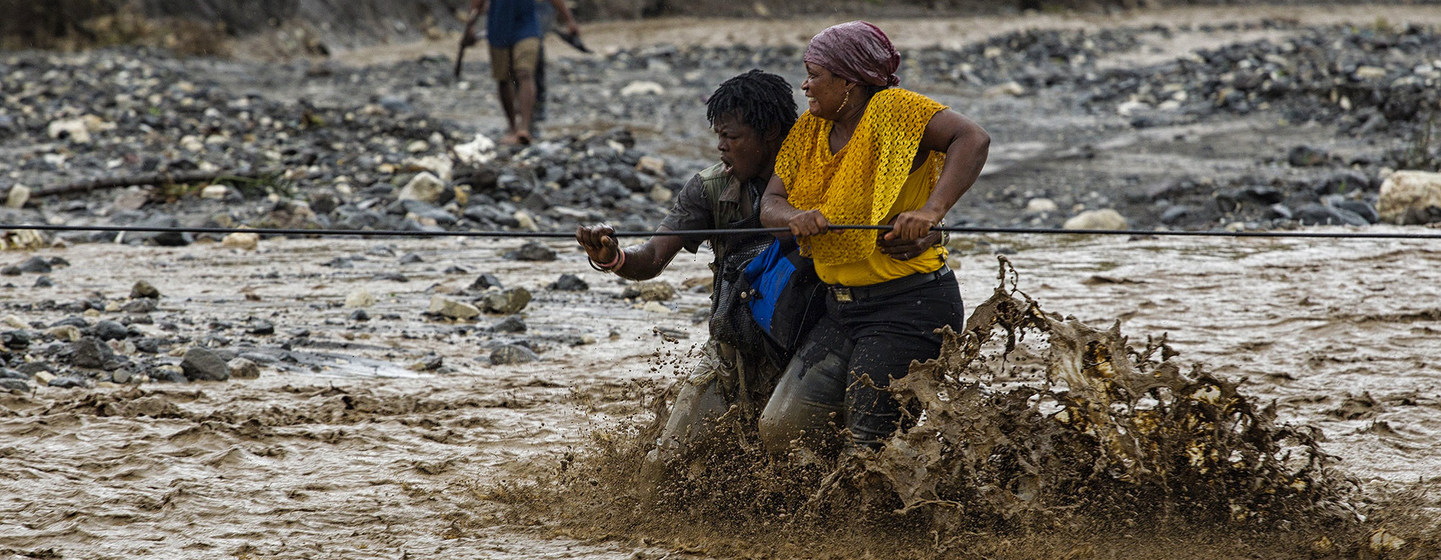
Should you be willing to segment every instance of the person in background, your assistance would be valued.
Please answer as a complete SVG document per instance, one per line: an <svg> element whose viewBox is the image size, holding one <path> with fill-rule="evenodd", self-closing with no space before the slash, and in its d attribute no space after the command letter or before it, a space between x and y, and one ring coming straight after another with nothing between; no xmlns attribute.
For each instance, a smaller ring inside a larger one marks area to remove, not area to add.
<svg viewBox="0 0 1441 560"><path fill-rule="evenodd" d="M541 41L545 30L537 14L536 0L472 0L472 15L484 12L486 16L486 39L489 44L492 73L507 121L509 132L501 142L516 144L528 144L532 141L534 117L537 94L536 70L539 63ZM546 0L552 5L570 34L578 34L579 30L571 13L563 0ZM468 36L466 41L474 41L473 36Z"/></svg>
<svg viewBox="0 0 1441 560"><path fill-rule="evenodd" d="M677 194L673 207L656 230L661 231L701 230L758 226L758 203L767 183L771 180L776 154L796 118L797 109L791 85L782 77L754 69L723 82L706 102L706 117L716 135L720 162L694 175ZM705 342L703 359L685 379L647 466L654 473L673 462L688 445L709 431L715 420L734 406L755 420L755 411L769 396L779 371L758 348L739 348L719 341L714 334ZM646 280L659 275L682 249L695 253L702 243L709 243L713 253L713 313L717 296L730 292L720 271L730 269L760 253L773 239L771 234L655 236L641 244L621 249L609 224L577 228L576 239L586 252L592 267L632 280ZM844 346L810 353L807 360L792 360L792 368L841 367ZM906 241L897 251L924 251L922 244L938 242L939 235L926 239Z"/></svg>
<svg viewBox="0 0 1441 560"><path fill-rule="evenodd" d="M782 452L804 434L821 434L831 418L842 418L854 446L876 448L903 423L902 411L886 389L892 380L906 376L911 361L937 357L942 339L935 331L944 326L963 331L964 311L956 278L947 265L944 245L911 247L883 242L916 240L927 236L978 177L988 155L989 135L973 121L922 95L896 87L900 56L885 34L871 23L856 21L827 28L812 39L803 55L807 78L802 85L810 107L797 121L777 156L775 172L763 198L761 220L766 227L787 227L813 259L818 277L830 287L825 314L798 351L853 345L844 368L784 374L760 418L760 435L767 448ZM862 230L828 231L830 224L893 226L878 244L876 234Z"/></svg>

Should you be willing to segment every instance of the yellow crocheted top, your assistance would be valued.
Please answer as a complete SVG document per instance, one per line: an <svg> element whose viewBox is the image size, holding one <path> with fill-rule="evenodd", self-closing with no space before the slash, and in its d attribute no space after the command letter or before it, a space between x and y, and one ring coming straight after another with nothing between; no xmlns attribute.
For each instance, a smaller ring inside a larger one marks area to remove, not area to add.
<svg viewBox="0 0 1441 560"><path fill-rule="evenodd" d="M842 149L832 155L828 139L833 122L805 112L795 124L777 156L775 172L785 184L790 204L801 210L819 209L831 224L884 225L901 212L918 209L924 205L934 187L945 160L944 154L931 152L920 167L910 172L924 131L932 116L947 107L920 94L892 87L874 95L851 138ZM899 261L881 253L876 246L877 231L865 230L834 231L808 240L819 277L827 283L859 287L916 273L933 271L944 265L945 250L937 246L908 261Z"/></svg>

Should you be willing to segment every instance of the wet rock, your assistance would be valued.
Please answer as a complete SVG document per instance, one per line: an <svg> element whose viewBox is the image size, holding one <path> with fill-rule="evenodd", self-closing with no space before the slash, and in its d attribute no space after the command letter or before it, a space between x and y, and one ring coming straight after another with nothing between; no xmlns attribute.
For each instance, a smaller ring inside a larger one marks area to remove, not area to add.
<svg viewBox="0 0 1441 560"><path fill-rule="evenodd" d="M153 299L141 298L143 299L133 299L124 303L120 306L120 310L132 314L141 314L155 312L158 308L157 300Z"/></svg>
<svg viewBox="0 0 1441 560"><path fill-rule="evenodd" d="M528 290L518 287L505 290L490 292L482 296L480 300L481 308L489 313L506 314L512 314L517 313L524 309L532 297Z"/></svg>
<svg viewBox="0 0 1441 560"><path fill-rule="evenodd" d="M116 358L109 346L95 338L85 337L71 344L69 351L69 362L76 367L95 369L101 369Z"/></svg>
<svg viewBox="0 0 1441 560"><path fill-rule="evenodd" d="M128 336L129 332L128 328L118 322L110 320L100 320L90 330L90 335L95 337L103 341L108 340L117 340L124 339Z"/></svg>
<svg viewBox="0 0 1441 560"><path fill-rule="evenodd" d="M161 295L158 289L147 281L143 280L139 280L133 286L129 297L133 299L139 299L143 298L150 299L158 299Z"/></svg>
<svg viewBox="0 0 1441 560"><path fill-rule="evenodd" d="M469 304L448 299L442 296L436 295L431 298L427 313L453 319L468 320L478 316L481 311L476 307Z"/></svg>
<svg viewBox="0 0 1441 560"><path fill-rule="evenodd" d="M539 356L533 351L525 346L515 345L504 345L493 350L489 357L490 363L494 365L501 365L516 364L532 362L539 360Z"/></svg>
<svg viewBox="0 0 1441 560"><path fill-rule="evenodd" d="M254 379L260 377L260 372L259 365L248 359L241 357L236 357L226 364L231 378L242 379Z"/></svg>
<svg viewBox="0 0 1441 560"><path fill-rule="evenodd" d="M672 312L671 309L658 301L648 301L642 306L642 310L652 313L663 314L668 314Z"/></svg>
<svg viewBox="0 0 1441 560"><path fill-rule="evenodd" d="M84 388L88 386L88 380L74 375L66 375L55 378L48 383L49 387L68 389Z"/></svg>
<svg viewBox="0 0 1441 560"><path fill-rule="evenodd" d="M197 346L191 348L186 351L180 365L185 378L192 381L226 381L229 377L229 369L224 359L217 352Z"/></svg>
<svg viewBox="0 0 1441 560"><path fill-rule="evenodd" d="M111 382L119 384L127 384L136 379L134 376L128 369L120 369L111 373L110 380Z"/></svg>
<svg viewBox="0 0 1441 560"><path fill-rule="evenodd" d="M34 256L22 262L19 266L20 272L39 273L49 273L54 270L49 261L42 257Z"/></svg>
<svg viewBox="0 0 1441 560"><path fill-rule="evenodd" d="M0 378L0 389L13 392L29 393L32 390L29 383L25 380L8 378Z"/></svg>
<svg viewBox="0 0 1441 560"><path fill-rule="evenodd" d="M626 286L622 293L622 297L629 299L638 299L644 301L670 301L678 296L678 291L670 283L663 281L649 281L634 283Z"/></svg>
<svg viewBox="0 0 1441 560"><path fill-rule="evenodd" d="M28 331L24 330L15 330L11 331L0 332L0 345L7 349L17 350L26 348L32 343L32 337Z"/></svg>
<svg viewBox="0 0 1441 560"><path fill-rule="evenodd" d="M1386 222L1403 225L1441 222L1441 173L1435 173L1419 171L1397 171L1386 178L1381 187L1377 208L1380 218Z"/></svg>
<svg viewBox="0 0 1441 560"><path fill-rule="evenodd" d="M257 249L260 238L259 234L244 232L237 232L228 234L221 239L221 246L228 248L249 251L253 251Z"/></svg>
<svg viewBox="0 0 1441 560"><path fill-rule="evenodd" d="M159 339L155 338L147 337L135 341L137 351L149 354L155 354L159 353L163 342Z"/></svg>
<svg viewBox="0 0 1441 560"><path fill-rule="evenodd" d="M370 320L370 315L363 309L358 309L353 312L349 315L349 320L358 322L362 322Z"/></svg>
<svg viewBox="0 0 1441 560"><path fill-rule="evenodd" d="M1367 221L1362 217L1352 212L1319 203L1308 203L1295 209L1294 218L1304 225L1343 225L1362 226L1367 225Z"/></svg>
<svg viewBox="0 0 1441 560"><path fill-rule="evenodd" d="M1329 162L1329 154L1323 150L1309 146L1294 146L1288 153L1287 159L1289 164L1294 167L1313 167L1325 165Z"/></svg>
<svg viewBox="0 0 1441 560"><path fill-rule="evenodd" d="M373 306L377 303L377 298L368 291L362 288L350 292L345 299L344 306L351 308L361 308Z"/></svg>
<svg viewBox="0 0 1441 560"><path fill-rule="evenodd" d="M163 365L150 370L147 374L149 377L158 382L187 383L191 380L186 375L181 367L169 365Z"/></svg>
<svg viewBox="0 0 1441 560"><path fill-rule="evenodd" d="M0 267L0 275L9 276L19 276L23 273L19 266L11 264L13 265L7 265L3 267Z"/></svg>
<svg viewBox="0 0 1441 560"><path fill-rule="evenodd" d="M562 275L555 281L548 285L548 289L560 291L585 291L589 290L589 285L581 278L575 275L566 273Z"/></svg>
<svg viewBox="0 0 1441 560"><path fill-rule="evenodd" d="M517 315L510 315L495 324L492 328L495 332L518 333L526 332L528 327L522 318Z"/></svg>
<svg viewBox="0 0 1441 560"><path fill-rule="evenodd" d="M275 327L270 321L262 320L256 320L247 327L247 332L252 335L264 336L273 335L275 332Z"/></svg>
<svg viewBox="0 0 1441 560"><path fill-rule="evenodd" d="M79 340L82 336L81 329L71 325L62 325L49 328L46 330L46 334L56 339L71 342Z"/></svg>
<svg viewBox="0 0 1441 560"><path fill-rule="evenodd" d="M1062 228L1069 230L1122 230L1129 229L1127 220L1114 209L1103 209L1083 212L1065 221Z"/></svg>
<svg viewBox="0 0 1441 560"><path fill-rule="evenodd" d="M399 264L404 265L422 263L426 261L417 253L408 253L399 259Z"/></svg>
<svg viewBox="0 0 1441 560"><path fill-rule="evenodd" d="M46 288L54 286L54 281L50 277L46 276L39 276L33 285L34 288Z"/></svg>
<svg viewBox="0 0 1441 560"><path fill-rule="evenodd" d="M1028 201L1024 213L1032 215L1054 213L1059 209L1057 204L1052 200L1048 198L1035 198Z"/></svg>
<svg viewBox="0 0 1441 560"><path fill-rule="evenodd" d="M467 288L467 291L478 292L482 292L491 288L502 289L504 288L499 279L492 274L480 274Z"/></svg>
<svg viewBox="0 0 1441 560"><path fill-rule="evenodd" d="M555 251L542 244L534 242L527 242L518 249L505 253L504 257L511 260L545 262L557 260Z"/></svg>
<svg viewBox="0 0 1441 560"><path fill-rule="evenodd" d="M1375 224L1380 222L1380 215L1372 205L1362 200L1351 199L1345 198L1340 195L1329 195L1323 199L1323 203L1339 209L1351 212L1361 217L1369 224Z"/></svg>
<svg viewBox="0 0 1441 560"><path fill-rule="evenodd" d="M375 275L372 279L403 283L409 282L410 278L403 274L395 272L383 272Z"/></svg>
<svg viewBox="0 0 1441 560"><path fill-rule="evenodd" d="M446 188L444 183L436 176L428 172L421 172L409 181L401 190L397 196L398 200L418 200L423 202L432 203L440 199L442 191Z"/></svg>
<svg viewBox="0 0 1441 560"><path fill-rule="evenodd" d="M5 203L5 207L17 209L22 208L29 200L32 192L31 189L23 185L14 185L7 193Z"/></svg>
<svg viewBox="0 0 1441 560"><path fill-rule="evenodd" d="M1190 217L1197 209L1184 205L1175 205L1167 208L1162 214L1160 218L1161 223L1168 225L1174 225Z"/></svg>
<svg viewBox="0 0 1441 560"><path fill-rule="evenodd" d="M1348 169L1336 172L1318 181L1314 186L1315 192L1320 195L1337 194L1345 194L1372 190L1371 176L1356 170Z"/></svg>

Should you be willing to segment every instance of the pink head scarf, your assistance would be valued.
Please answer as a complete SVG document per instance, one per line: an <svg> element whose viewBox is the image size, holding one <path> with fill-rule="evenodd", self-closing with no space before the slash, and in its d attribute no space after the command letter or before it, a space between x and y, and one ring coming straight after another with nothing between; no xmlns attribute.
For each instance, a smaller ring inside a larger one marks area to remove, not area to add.
<svg viewBox="0 0 1441 560"><path fill-rule="evenodd" d="M895 74L900 64L900 56L887 36L876 25L863 21L853 21L828 27L812 38L804 54L803 60L808 63L816 64L849 81L880 87L896 86L900 78Z"/></svg>

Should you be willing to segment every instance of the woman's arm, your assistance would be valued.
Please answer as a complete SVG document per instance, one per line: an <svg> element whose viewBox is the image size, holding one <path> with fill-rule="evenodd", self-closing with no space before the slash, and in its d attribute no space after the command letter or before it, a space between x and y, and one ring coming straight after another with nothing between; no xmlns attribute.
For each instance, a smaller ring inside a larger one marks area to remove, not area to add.
<svg viewBox="0 0 1441 560"><path fill-rule="evenodd" d="M770 227L789 227L793 236L800 239L813 235L823 234L827 231L830 224L826 217L818 210L801 211L790 204L785 184L779 176L772 177L762 198L760 219L763 226ZM785 237L782 233L776 237Z"/></svg>
<svg viewBox="0 0 1441 560"><path fill-rule="evenodd" d="M915 239L925 235L944 218L947 212L975 182L988 156L990 137L984 129L963 115L948 109L935 113L925 128L919 149L946 153L947 158L936 185L924 206L917 210L900 213L894 220L894 229L886 235L887 239Z"/></svg>

